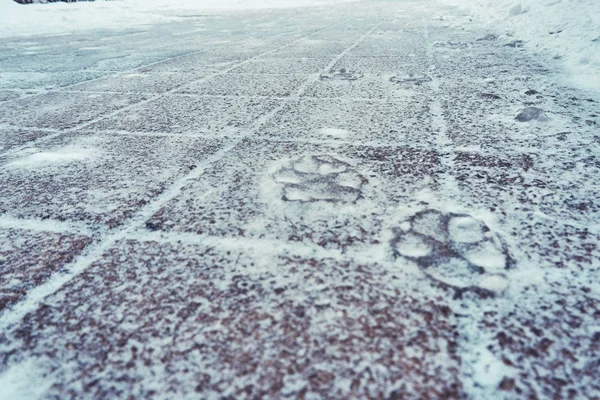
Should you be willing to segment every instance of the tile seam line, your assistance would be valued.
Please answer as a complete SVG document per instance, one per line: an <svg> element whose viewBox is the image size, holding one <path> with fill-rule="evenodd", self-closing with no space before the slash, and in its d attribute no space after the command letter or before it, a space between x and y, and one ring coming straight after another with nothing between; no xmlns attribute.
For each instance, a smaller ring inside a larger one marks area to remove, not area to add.
<svg viewBox="0 0 600 400"><path fill-rule="evenodd" d="M92 120L64 130L56 134L45 136L21 146L9 150L4 156L13 154L23 150L31 145L35 146L39 144L55 138L65 133L76 131L98 122L104 119L109 118L132 109L163 97L176 91L224 74L255 59L262 57L267 54L286 48L306 38L308 38L333 28L346 22L351 19L345 19L345 20L310 33L283 45L246 59L226 69L210 74L181 86L159 94L154 94L151 98L134 103L122 108L101 116ZM54 93L50 90L39 95L43 94ZM132 93L123 93L124 96L134 94ZM163 60L162 62L169 60Z"/></svg>
<svg viewBox="0 0 600 400"><path fill-rule="evenodd" d="M279 111L285 107L288 102L283 102L280 106L271 111L266 118L257 118L255 126L237 139L231 142L222 149L207 159L186 175L176 180L167 190L143 207L137 210L120 229L114 232L109 232L101 236L97 244L93 244L89 249L61 268L62 273L58 272L45 283L31 290L24 299L0 314L0 331L7 330L19 323L30 311L37 310L46 298L60 290L64 285L69 283L72 279L84 272L110 248L119 241L127 237L159 210L163 206L180 193L182 188L192 179L202 175L205 169L225 156L229 151L246 138L250 136ZM322 71L327 71L340 59L359 44L379 26L384 21L380 21L354 43L334 58ZM350 19L345 20L304 37L309 37L349 21ZM298 95L302 93L310 83L310 78L297 91ZM296 42L289 43L286 47Z"/></svg>

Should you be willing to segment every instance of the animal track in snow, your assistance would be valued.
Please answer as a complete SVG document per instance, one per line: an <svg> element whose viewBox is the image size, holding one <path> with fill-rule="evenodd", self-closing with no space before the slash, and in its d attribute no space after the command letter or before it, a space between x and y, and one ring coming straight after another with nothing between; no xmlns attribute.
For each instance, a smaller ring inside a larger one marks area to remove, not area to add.
<svg viewBox="0 0 600 400"><path fill-rule="evenodd" d="M537 107L531 107L527 107L519 111L515 118L517 121L522 122L536 121L545 122L550 120L546 113L541 109Z"/></svg>
<svg viewBox="0 0 600 400"><path fill-rule="evenodd" d="M409 84L420 85L423 83L428 82L432 80L429 76L422 74L417 74L409 73L407 74L401 74L394 76L390 78L390 82L394 83L403 84Z"/></svg>
<svg viewBox="0 0 600 400"><path fill-rule="evenodd" d="M513 262L503 241L482 222L466 214L458 214L429 209L414 215L393 229L394 237L391 243L396 258L401 257L414 261L427 276L434 280L458 289L478 288L493 292L503 291L509 283L502 273L512 267Z"/></svg>
<svg viewBox="0 0 600 400"><path fill-rule="evenodd" d="M276 182L284 185L282 192L282 201L315 202L319 201L348 203L355 202L362 197L362 186L368 181L350 165L329 155L317 155L315 156L307 156L293 161L273 174L273 178Z"/></svg>
<svg viewBox="0 0 600 400"><path fill-rule="evenodd" d="M327 73L320 75L320 80L324 81L333 80L339 80L354 81L359 79L363 77L362 73L355 71L347 70L343 68L339 70L332 70Z"/></svg>

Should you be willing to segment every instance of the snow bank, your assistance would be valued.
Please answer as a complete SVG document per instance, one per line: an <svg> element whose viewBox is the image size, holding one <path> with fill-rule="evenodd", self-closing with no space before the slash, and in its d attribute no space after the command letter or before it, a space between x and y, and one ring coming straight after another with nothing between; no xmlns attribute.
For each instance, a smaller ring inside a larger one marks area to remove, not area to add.
<svg viewBox="0 0 600 400"><path fill-rule="evenodd" d="M0 37L6 37L41 34L46 35L71 33L96 29L120 29L172 21L195 15L235 10L248 10L278 8L290 8L325 5L351 2L357 0L184 0L180 1L164 0L135 0L40 4L21 5L9 0L0 0Z"/></svg>
<svg viewBox="0 0 600 400"><path fill-rule="evenodd" d="M484 24L492 33L509 36L525 41L529 49L545 53L550 57L562 60L569 71L573 80L582 87L600 91L600 1L596 0L449 0L442 0L448 4L459 7L472 17L473 22Z"/></svg>

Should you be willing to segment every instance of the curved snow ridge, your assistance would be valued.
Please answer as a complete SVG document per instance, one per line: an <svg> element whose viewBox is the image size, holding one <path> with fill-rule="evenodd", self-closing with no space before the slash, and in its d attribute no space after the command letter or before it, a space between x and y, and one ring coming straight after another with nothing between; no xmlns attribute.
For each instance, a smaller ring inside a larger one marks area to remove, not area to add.
<svg viewBox="0 0 600 400"><path fill-rule="evenodd" d="M91 160L97 157L98 153L94 150L89 148L71 147L67 147L54 151L49 151L37 152L20 158L7 164L5 167L17 169L34 169L61 164L66 164Z"/></svg>

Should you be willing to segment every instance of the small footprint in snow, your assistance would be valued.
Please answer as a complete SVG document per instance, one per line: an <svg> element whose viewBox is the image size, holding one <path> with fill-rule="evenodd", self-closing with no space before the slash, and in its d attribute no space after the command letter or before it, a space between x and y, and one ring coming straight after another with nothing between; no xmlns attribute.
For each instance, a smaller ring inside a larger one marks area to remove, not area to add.
<svg viewBox="0 0 600 400"><path fill-rule="evenodd" d="M482 222L466 214L458 214L429 209L416 214L393 229L394 237L391 243L396 258L401 257L414 261L427 276L435 280L459 289L478 288L493 292L502 292L509 284L503 273L512 267L513 262L503 241Z"/></svg>
<svg viewBox="0 0 600 400"><path fill-rule="evenodd" d="M362 186L368 181L350 165L329 155L319 155L317 156L307 156L293 161L273 174L273 178L276 182L284 185L282 192L282 200L292 202L318 202L316 201L354 203L362 197Z"/></svg>
<svg viewBox="0 0 600 400"><path fill-rule="evenodd" d="M359 79L363 77L362 73L355 71L347 70L343 68L339 70L332 70L328 73L322 74L320 76L320 80L324 81L331 80L339 80L354 81Z"/></svg>

